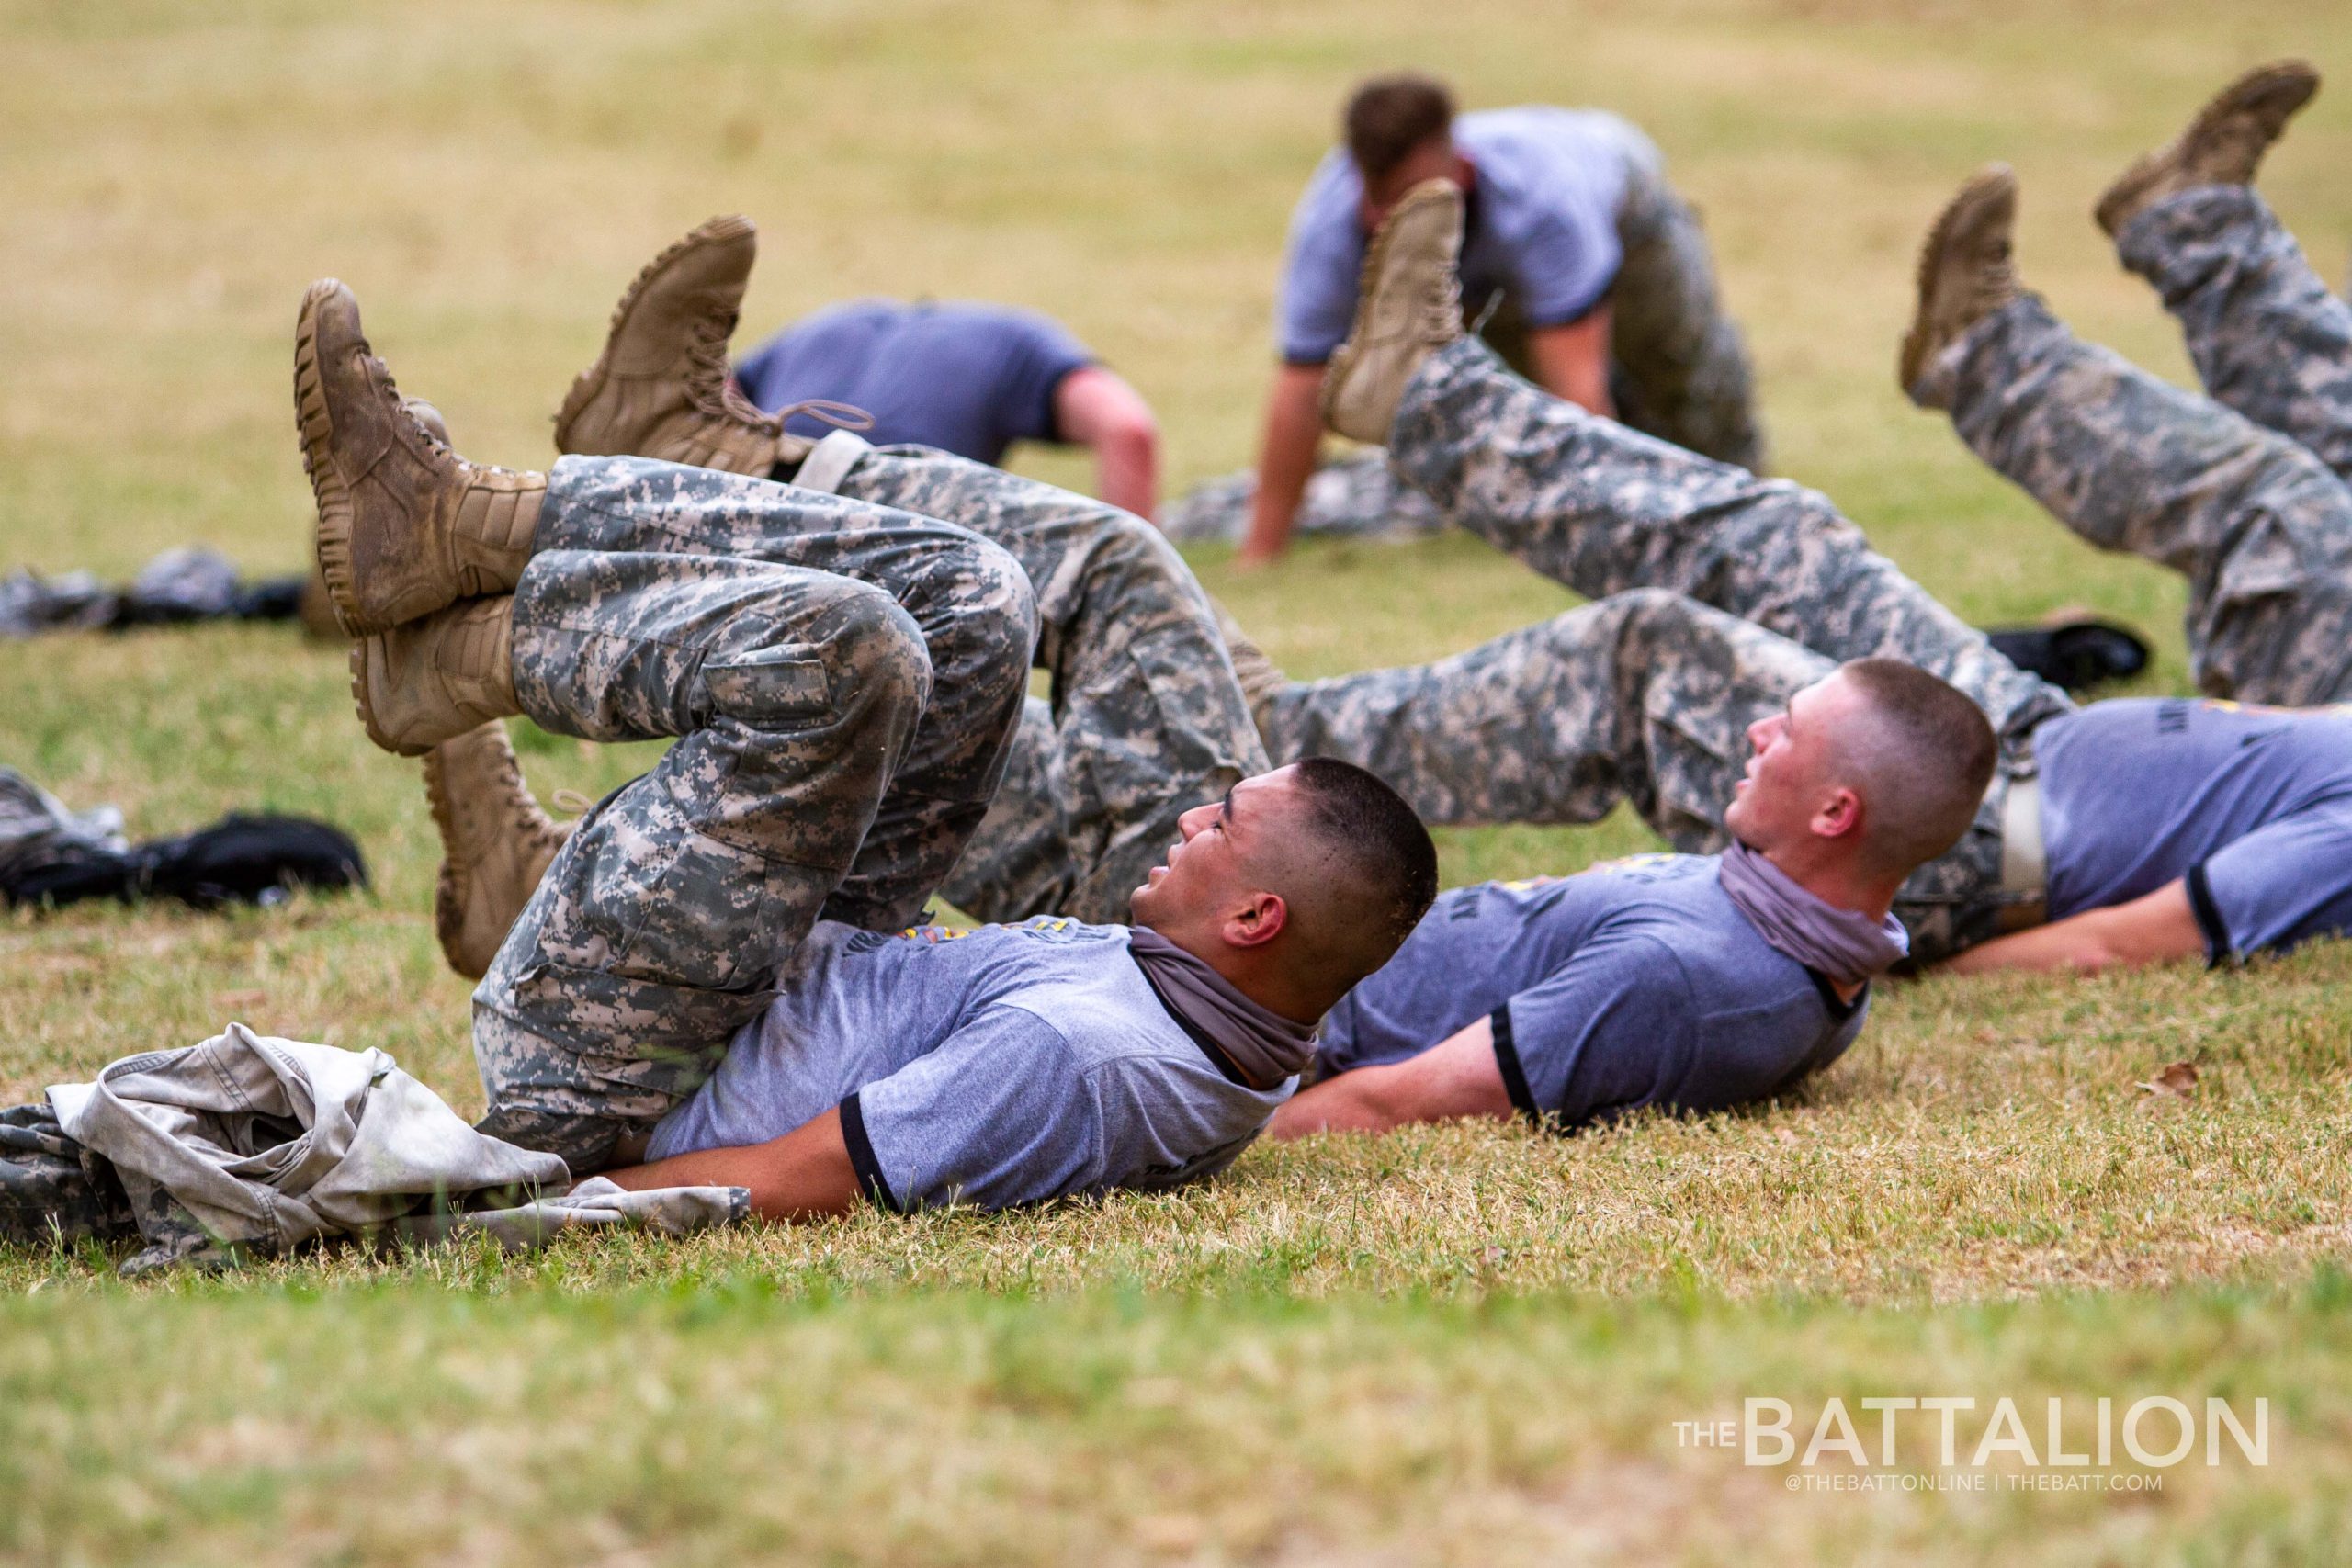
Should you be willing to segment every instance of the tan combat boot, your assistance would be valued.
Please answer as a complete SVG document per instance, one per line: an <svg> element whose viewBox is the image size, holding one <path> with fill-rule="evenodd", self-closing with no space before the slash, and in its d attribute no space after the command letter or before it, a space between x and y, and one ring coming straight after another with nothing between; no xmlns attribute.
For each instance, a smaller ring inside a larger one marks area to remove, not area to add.
<svg viewBox="0 0 2352 1568"><path fill-rule="evenodd" d="M361 722L374 743L399 755L416 756L485 722L519 714L512 672L512 596L467 600L426 618L361 638L351 652L352 691Z"/></svg>
<svg viewBox="0 0 2352 1568"><path fill-rule="evenodd" d="M1900 389L1908 396L1917 386L1930 358L1983 318L2018 298L2021 290L2012 262L2011 239L2017 202L2017 182L2008 165L1996 164L1973 175L1939 213L1923 243L1917 268L1917 307L1902 344L1897 366Z"/></svg>
<svg viewBox="0 0 2352 1568"><path fill-rule="evenodd" d="M298 604L298 618L306 636L315 640L342 644L349 641L313 548L309 576L303 586ZM453 445L442 416L433 405L418 399L404 399L401 405L433 437L446 446Z"/></svg>
<svg viewBox="0 0 2352 1568"><path fill-rule="evenodd" d="M355 299L343 284L328 278L311 286L298 317L295 383L299 434L317 506L316 557L337 616L346 633L357 637L382 632L464 599L512 592L529 556L546 477L469 463L434 435L401 400L386 367L368 351Z"/></svg>
<svg viewBox="0 0 2352 1568"><path fill-rule="evenodd" d="M424 757L424 779L430 807L445 850L435 898L436 936L450 967L469 979L480 979L573 825L552 820L529 793L503 724L491 721L434 747Z"/></svg>
<svg viewBox="0 0 2352 1568"><path fill-rule="evenodd" d="M2145 207L2166 197L2201 186L2251 184L2261 159L2290 120L2314 95L2321 82L2316 70L2305 61L2287 60L2259 67L2236 80L2209 101L2174 141L2140 157L2123 172L2100 197L2094 210L2097 222L2110 237Z"/></svg>
<svg viewBox="0 0 2352 1568"><path fill-rule="evenodd" d="M637 456L765 478L778 462L803 458L812 443L785 433L782 420L763 414L737 390L729 373L728 348L756 254L756 228L747 217L712 218L654 259L625 291L615 312L605 346L596 361L574 381L556 417L556 446L563 454Z"/></svg>
<svg viewBox="0 0 2352 1568"><path fill-rule="evenodd" d="M1359 305L1350 338L1332 355L1321 390L1321 415L1329 430L1376 446L1387 443L1404 389L1429 354L1464 335L1455 263L1461 247L1464 209L1462 191L1449 181L1430 179L1408 191L1372 241L1362 273Z"/></svg>

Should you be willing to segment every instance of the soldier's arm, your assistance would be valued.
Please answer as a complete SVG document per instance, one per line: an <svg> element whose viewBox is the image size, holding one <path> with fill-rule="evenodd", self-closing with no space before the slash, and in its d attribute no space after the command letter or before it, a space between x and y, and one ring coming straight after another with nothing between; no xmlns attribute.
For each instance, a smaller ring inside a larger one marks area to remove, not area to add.
<svg viewBox="0 0 2352 1568"><path fill-rule="evenodd" d="M1616 414L1609 388L1609 361L1611 328L1611 309L1603 303L1575 322L1532 330L1528 336L1530 356L1539 382L1555 396L1608 418Z"/></svg>
<svg viewBox="0 0 2352 1568"><path fill-rule="evenodd" d="M781 1137L761 1145L705 1150L603 1173L616 1184L630 1190L684 1186L734 1186L749 1189L752 1213L776 1221L809 1219L849 1212L861 1201L860 1185L850 1157L838 1108L828 1111Z"/></svg>
<svg viewBox="0 0 2352 1568"><path fill-rule="evenodd" d="M1269 1128L1271 1137L1287 1140L1324 1130L1381 1132L1409 1123L1472 1117L1510 1118L1515 1113L1497 1058L1490 1019L1483 1018L1429 1050L1399 1062L1359 1068L1319 1082L1300 1092L1278 1110Z"/></svg>
<svg viewBox="0 0 2352 1568"><path fill-rule="evenodd" d="M2154 892L2121 905L2083 912L2052 923L2005 936L1963 952L1941 966L1947 972L1966 974L2009 970L2097 972L2109 967L2126 967L2202 954L2207 947L2184 879L2177 879Z"/></svg>
<svg viewBox="0 0 2352 1568"><path fill-rule="evenodd" d="M1325 367L1318 365L1284 365L1279 368L1269 397L1250 528L1238 558L1246 564L1262 564L1277 558L1287 547L1299 505L1315 468L1321 433L1318 401Z"/></svg>
<svg viewBox="0 0 2352 1568"><path fill-rule="evenodd" d="M1102 366L1088 366L1064 376L1054 395L1056 430L1064 440L1089 447L1095 455L1098 498L1147 521L1153 517L1157 501L1159 432L1149 406L1131 384Z"/></svg>

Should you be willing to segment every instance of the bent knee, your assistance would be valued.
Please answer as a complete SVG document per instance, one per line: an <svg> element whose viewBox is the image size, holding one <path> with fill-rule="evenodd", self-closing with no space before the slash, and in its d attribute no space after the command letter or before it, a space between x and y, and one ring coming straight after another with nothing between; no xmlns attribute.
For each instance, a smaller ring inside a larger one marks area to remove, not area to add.
<svg viewBox="0 0 2352 1568"><path fill-rule="evenodd" d="M893 709L919 710L929 698L933 669L922 632L890 594L869 585L842 579L826 602L812 611L803 599L759 630L707 650L699 671L707 710L760 729L791 729L836 720L854 713Z"/></svg>
<svg viewBox="0 0 2352 1568"><path fill-rule="evenodd" d="M952 587L945 596L932 643L934 664L965 671L994 691L1024 683L1037 643L1037 611L1035 592L1026 572L1010 552L995 543L976 536L957 555L951 568Z"/></svg>

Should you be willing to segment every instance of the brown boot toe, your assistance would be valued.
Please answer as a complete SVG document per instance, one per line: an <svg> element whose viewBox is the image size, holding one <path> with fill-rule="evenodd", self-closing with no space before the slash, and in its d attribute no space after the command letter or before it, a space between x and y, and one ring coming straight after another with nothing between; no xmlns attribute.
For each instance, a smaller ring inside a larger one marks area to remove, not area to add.
<svg viewBox="0 0 2352 1568"><path fill-rule="evenodd" d="M366 637L427 615L458 599L511 591L528 554L545 477L467 463L436 439L401 397L385 365L369 351L355 298L343 284L328 278L306 292L298 319L295 388L300 439L316 504L315 555L336 616L348 635Z"/></svg>
<svg viewBox="0 0 2352 1568"><path fill-rule="evenodd" d="M1984 317L2019 297L2021 291L2012 262L2012 242L2018 190L2015 175L2007 165L1996 164L1972 176L1940 211L1923 242L1916 270L1917 307L1898 355L1898 382L1905 394L1914 396L1930 359Z"/></svg>
<svg viewBox="0 0 2352 1568"><path fill-rule="evenodd" d="M2260 66L2236 79L2208 101L2175 140L2137 158L2103 193L2093 210L2096 221L2110 237L2154 202L2200 186L2251 184L2264 156L2290 121L2314 96L2321 82L2316 69L2302 60L2285 60Z"/></svg>
<svg viewBox="0 0 2352 1568"><path fill-rule="evenodd" d="M575 379L556 416L555 446L564 454L637 456L764 477L781 457L800 456L808 444L784 435L781 423L753 407L731 383L727 352L756 254L756 229L748 218L729 215L706 221L650 262L623 293L599 357Z"/></svg>

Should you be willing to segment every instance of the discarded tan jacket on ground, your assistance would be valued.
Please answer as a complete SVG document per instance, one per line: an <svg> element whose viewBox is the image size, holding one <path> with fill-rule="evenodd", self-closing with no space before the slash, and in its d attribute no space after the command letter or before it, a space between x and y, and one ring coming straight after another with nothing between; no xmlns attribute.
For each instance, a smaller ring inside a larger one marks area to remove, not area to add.
<svg viewBox="0 0 2352 1568"><path fill-rule="evenodd" d="M432 1239L456 1234L487 1234L510 1247L537 1246L558 1228L627 1224L678 1234L745 1217L749 1194L740 1188L684 1188L630 1193L598 1177L574 1187L563 1160L481 1134L379 1049L357 1052L260 1035L233 1022L225 1032L195 1046L126 1057L105 1067L94 1082L51 1088L41 1103L0 1113L0 1239L142 1237L149 1245L123 1267L126 1274L182 1263L221 1266L242 1256L277 1257L321 1238Z"/></svg>

